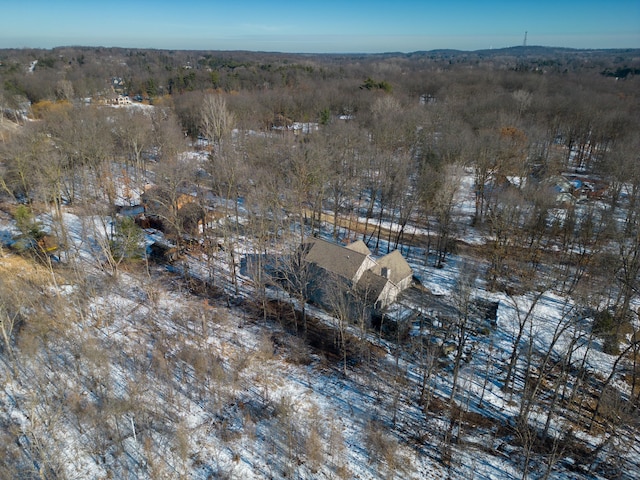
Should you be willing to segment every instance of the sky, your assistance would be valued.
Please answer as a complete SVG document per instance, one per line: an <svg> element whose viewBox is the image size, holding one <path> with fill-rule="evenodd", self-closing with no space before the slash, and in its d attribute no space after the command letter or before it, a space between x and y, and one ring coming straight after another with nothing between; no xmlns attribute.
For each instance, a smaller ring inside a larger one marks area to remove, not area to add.
<svg viewBox="0 0 640 480"><path fill-rule="evenodd" d="M640 0L583 1L519 0L438 0L276 0L272 1L248 0L173 0L137 1L20 0L5 3L0 12L0 48L50 48L58 46L92 46L171 49L271 51L306 53L360 53L407 52L438 49L475 50L523 45L527 31L527 45L535 45L580 48L640 48Z"/></svg>

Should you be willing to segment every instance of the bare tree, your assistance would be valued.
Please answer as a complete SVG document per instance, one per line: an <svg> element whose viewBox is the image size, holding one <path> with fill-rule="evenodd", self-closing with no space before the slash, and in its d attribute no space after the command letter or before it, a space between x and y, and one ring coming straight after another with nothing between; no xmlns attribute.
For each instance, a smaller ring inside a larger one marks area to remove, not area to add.
<svg viewBox="0 0 640 480"><path fill-rule="evenodd" d="M461 172L459 167L454 164L445 168L444 175L440 189L433 201L432 206L432 212L436 222L436 230L437 236L435 249L436 253L435 267L440 268L444 267L444 262L447 256L452 250L457 225L453 215L454 213L455 197L460 186L460 178Z"/></svg>
<svg viewBox="0 0 640 480"><path fill-rule="evenodd" d="M201 134L214 144L219 146L222 139L230 133L234 125L235 121L234 115L228 110L224 96L220 94L209 93L204 95L201 108L200 123Z"/></svg>
<svg viewBox="0 0 640 480"><path fill-rule="evenodd" d="M328 158L326 184L325 191L333 213L333 236L337 238L340 224L340 216L349 205L352 199L358 175L364 139L364 133L354 125L349 124L340 129L331 126L326 130L324 139Z"/></svg>
<svg viewBox="0 0 640 480"><path fill-rule="evenodd" d="M182 217L179 210L188 203L195 202L196 199L191 189L195 179L196 166L193 159L185 155L186 146L184 137L174 117L168 116L167 118L155 118L155 126L156 144L158 148L158 160L154 170L156 186L147 190L145 194L148 200L150 211L164 222L174 240L180 245L182 241L182 236L185 232Z"/></svg>
<svg viewBox="0 0 640 480"><path fill-rule="evenodd" d="M152 122L149 114L143 111L136 109L122 109L117 110L116 121L114 132L120 152L125 155L127 165L132 165L135 177L146 175L146 168L145 153L148 153L152 146L153 135L152 128Z"/></svg>
<svg viewBox="0 0 640 480"><path fill-rule="evenodd" d="M64 79L62 79L56 82L56 86L55 93L58 100L70 102L74 99L74 90L73 85L71 81Z"/></svg>
<svg viewBox="0 0 640 480"><path fill-rule="evenodd" d="M297 328L297 311L299 309L302 323L303 335L306 339L307 331L307 303L310 299L309 285L313 278L314 273L311 264L305 261L304 256L308 247L304 243L291 251L286 252L278 267L279 272L278 279L289 293L293 295L298 305L291 305L294 309L293 313L296 320L296 330Z"/></svg>
<svg viewBox="0 0 640 480"><path fill-rule="evenodd" d="M473 294L478 274L476 269L473 265L466 264L461 267L461 274L457 280L454 292L454 301L456 309L458 313L451 326L450 329L456 344L456 352L454 357L452 387L450 397L450 401L455 400L458 388L458 379L461 367L461 363L464 356L473 332L472 327L472 310Z"/></svg>
<svg viewBox="0 0 640 480"><path fill-rule="evenodd" d="M349 330L354 305L354 301L350 286L346 280L335 275L329 275L324 284L323 288L324 292L323 297L330 308L335 320L335 326L337 333L336 339L338 348L342 356L342 371L344 376L347 376L348 357L349 337L350 339Z"/></svg>

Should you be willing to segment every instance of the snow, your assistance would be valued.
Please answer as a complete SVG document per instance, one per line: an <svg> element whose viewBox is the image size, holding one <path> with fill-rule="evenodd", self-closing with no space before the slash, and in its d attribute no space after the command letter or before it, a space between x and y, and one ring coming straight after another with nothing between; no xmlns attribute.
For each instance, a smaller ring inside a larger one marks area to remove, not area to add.
<svg viewBox="0 0 640 480"><path fill-rule="evenodd" d="M66 209L38 217L47 230L68 240L67 253L59 256L64 265L75 261L87 276L97 277L95 289L71 282L46 285L48 297L69 301L69 317L54 337L59 343L24 359L23 371L14 376L4 362L0 367L0 419L16 427L25 438L45 438L59 457L66 478L106 478L111 470L128 471L137 478L156 478L153 472L163 472L167 479L185 474L193 478L227 477L249 479L291 477L304 479L341 477L371 479L394 475L399 478L521 479L521 453L495 432L511 423L520 410L520 394L502 391L502 378L522 320L526 319L513 392L524 389L525 350L530 344L539 356L548 352L558 357L573 348L572 359L584 360L587 369L604 378L611 372L615 359L590 340L574 301L551 291L512 296L485 291L480 281L475 286L475 295L499 302L496 328L488 335L475 335L469 343L475 346L471 361L461 366L456 404L485 415L488 427L464 427L457 444L449 444L451 459L443 461L443 435L450 427L449 419L435 409L425 412L416 400L423 369L414 354L400 353L393 343L370 333L365 340L380 351L365 367L350 366L346 378L333 360L303 345L305 363L293 362L290 349L294 341L282 325L249 316L243 306L223 305L187 293L180 277L166 268L143 265L136 272L118 271L117 282L107 280L101 266L112 223L111 217L88 216ZM447 257L444 268L437 269L425 264L423 252L415 248L408 259L426 291L445 301L455 296L459 278L470 265L483 269L482 264L455 254ZM464 175L456 199L458 216L473 216L473 177ZM449 365L434 372L431 385L435 399L446 400L453 389ZM118 433L120 442L96 454L89 445L98 440L101 427ZM215 285L233 293L223 278L229 274L226 252L217 252ZM239 273L240 296L247 302L256 296L251 279ZM202 257L190 255L185 263L192 274L208 277ZM384 455L384 448L372 455L371 422L381 426L378 441L394 455ZM320 437L320 462L311 466L309 446L314 432ZM327 326L336 324L330 315L309 304L305 310ZM559 467L552 472L551 479L594 478ZM555 416L551 428L560 438L571 426L564 417ZM600 445L602 438L575 429L574 434L590 446ZM245 237L237 237L237 257L255 250ZM17 234L14 225L4 222L0 227L0 237L5 240ZM471 229L463 237L469 244L482 244L483 237ZM531 415L531 424L544 425L547 413L536 409ZM535 478L542 475L544 458L538 457L531 468ZM42 386L35 394L24 387L36 377ZM147 244L163 237L159 231L146 231ZM118 197L130 204L140 197L119 191ZM111 409L93 418L90 412L102 404ZM269 290L272 299L287 300L285 292ZM186 438L186 458L181 454L181 434ZM49 409L57 402L61 411L58 418ZM358 339L359 330L351 325L346 331ZM399 316L407 315L408 305L397 307ZM629 463L639 463L631 448ZM399 227L387 222L382 226L395 231ZM568 457L558 464L570 465L575 460ZM623 391L628 388L623 382L613 382ZM61 402L59 390L63 390L68 402ZM416 236L428 233L415 228Z"/></svg>

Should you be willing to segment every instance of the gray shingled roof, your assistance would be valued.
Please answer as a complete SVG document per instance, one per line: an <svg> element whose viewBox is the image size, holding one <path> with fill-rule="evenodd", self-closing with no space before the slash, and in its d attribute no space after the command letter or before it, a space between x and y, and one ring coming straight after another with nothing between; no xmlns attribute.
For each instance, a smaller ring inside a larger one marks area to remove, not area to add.
<svg viewBox="0 0 640 480"><path fill-rule="evenodd" d="M407 277L412 275L412 269L401 254L399 250L396 250L377 260L377 265L375 268L375 273L381 276L383 268L388 268L390 271L390 276L389 280L395 284L398 284L399 282Z"/></svg>
<svg viewBox="0 0 640 480"><path fill-rule="evenodd" d="M360 293L368 302L373 303L377 301L387 284L387 279L377 274L370 270L366 270L358 282L357 287Z"/></svg>
<svg viewBox="0 0 640 480"><path fill-rule="evenodd" d="M310 247L305 257L306 261L315 264L326 271L335 274L351 281L367 257L367 255L321 239L317 238L309 241Z"/></svg>
<svg viewBox="0 0 640 480"><path fill-rule="evenodd" d="M364 241L360 240L358 240L346 246L347 249L361 253L365 255L371 255L372 253L369 249Z"/></svg>

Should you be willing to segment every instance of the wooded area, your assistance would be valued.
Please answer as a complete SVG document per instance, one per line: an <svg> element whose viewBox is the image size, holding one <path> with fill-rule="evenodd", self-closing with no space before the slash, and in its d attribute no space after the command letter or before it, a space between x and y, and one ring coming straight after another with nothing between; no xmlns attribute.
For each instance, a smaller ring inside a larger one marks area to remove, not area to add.
<svg viewBox="0 0 640 480"><path fill-rule="evenodd" d="M507 478L635 478L640 468L640 79L640 50L586 51L529 47L473 52L442 51L358 56L142 50L70 47L50 50L0 50L0 316L0 378L5 389L0 395L0 478L352 478L444 478L469 478L469 457L480 451ZM309 298L310 270L295 252L314 235L345 245L360 239L379 258L398 248L414 270L414 285L399 301L408 318L386 309L371 318L365 292L328 292L328 313ZM316 395L330 387L342 392L355 425L339 426L340 408L293 402L275 386L282 368Z"/></svg>

